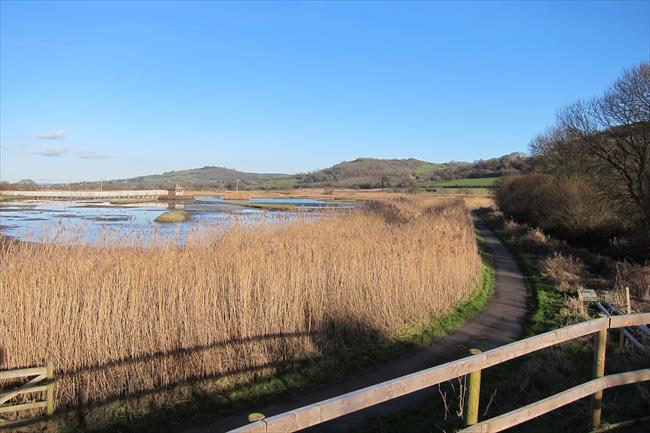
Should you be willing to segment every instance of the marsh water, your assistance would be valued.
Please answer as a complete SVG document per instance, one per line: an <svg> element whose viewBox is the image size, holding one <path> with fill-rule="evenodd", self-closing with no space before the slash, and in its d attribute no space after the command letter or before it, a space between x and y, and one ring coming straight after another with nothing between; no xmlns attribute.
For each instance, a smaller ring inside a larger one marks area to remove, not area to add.
<svg viewBox="0 0 650 433"><path fill-rule="evenodd" d="M322 216L325 210L352 208L352 203L289 198L269 199L250 199L251 204L279 204L291 206L290 210L270 211L231 204L217 196L207 196L182 202L155 201L143 203L112 204L108 202L88 201L47 201L25 200L0 202L0 234L21 240L40 242L54 240L75 243L95 243L102 239L163 240L173 239L183 244L189 236L197 236L198 232L207 233L211 230L220 230L235 222L246 224L280 223L301 218L308 220ZM160 214L180 208L189 214L190 220L180 223L158 223L154 221Z"/></svg>

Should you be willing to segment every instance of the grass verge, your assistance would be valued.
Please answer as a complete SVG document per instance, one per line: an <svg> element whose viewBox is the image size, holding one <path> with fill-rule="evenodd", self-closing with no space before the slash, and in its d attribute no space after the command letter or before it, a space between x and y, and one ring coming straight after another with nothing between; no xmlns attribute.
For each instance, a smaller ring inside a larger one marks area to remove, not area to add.
<svg viewBox="0 0 650 433"><path fill-rule="evenodd" d="M539 269L532 258L522 251L497 222L491 217L486 209L478 209L478 213L489 228L510 250L525 278L526 283L531 294L529 307L530 315L524 327L524 338L557 328L561 322L560 311L565 301L565 295L551 287L543 278Z"/></svg>
<svg viewBox="0 0 650 433"><path fill-rule="evenodd" d="M174 211L169 211L162 214L155 218L154 221L160 223L178 223L188 221L190 218L188 213L184 211L178 210L172 210Z"/></svg>

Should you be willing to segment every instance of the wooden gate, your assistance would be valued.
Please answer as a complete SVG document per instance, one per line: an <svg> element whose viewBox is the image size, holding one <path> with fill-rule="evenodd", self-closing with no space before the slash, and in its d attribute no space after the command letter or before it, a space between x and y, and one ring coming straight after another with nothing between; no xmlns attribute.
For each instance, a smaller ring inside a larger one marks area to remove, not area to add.
<svg viewBox="0 0 650 433"><path fill-rule="evenodd" d="M0 394L0 414L37 409L45 409L45 416L38 416L12 421L7 421L0 419L0 428L7 427L12 427L40 420L54 413L53 364L50 360L45 366L5 371L0 371L0 381L18 379L30 379L25 383L11 390L6 391ZM45 399L37 399L24 402L10 402L17 397L25 394L36 393L45 393Z"/></svg>

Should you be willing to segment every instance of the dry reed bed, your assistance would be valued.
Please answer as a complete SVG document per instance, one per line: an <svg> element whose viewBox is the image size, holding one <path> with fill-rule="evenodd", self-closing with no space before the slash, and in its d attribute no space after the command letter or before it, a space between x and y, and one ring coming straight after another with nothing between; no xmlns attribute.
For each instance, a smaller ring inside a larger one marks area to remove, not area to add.
<svg viewBox="0 0 650 433"><path fill-rule="evenodd" d="M111 244L94 247L23 243L5 243L0 250L0 369L39 365L51 357L62 380L56 385L59 405L88 400L103 400L201 377L251 369L276 362L290 361L326 353L329 347L361 343L374 334L392 338L408 324L448 311L468 295L479 279L480 259L468 210L460 201L402 198L332 215L314 222L250 227L235 225L198 244L155 248L129 247Z"/></svg>

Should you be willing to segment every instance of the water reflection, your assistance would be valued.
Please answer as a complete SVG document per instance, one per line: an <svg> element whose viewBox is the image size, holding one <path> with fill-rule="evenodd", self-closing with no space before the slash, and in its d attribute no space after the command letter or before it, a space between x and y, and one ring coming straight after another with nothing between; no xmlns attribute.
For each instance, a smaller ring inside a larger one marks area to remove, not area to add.
<svg viewBox="0 0 650 433"><path fill-rule="evenodd" d="M0 232L5 235L28 241L45 242L55 238L71 243L94 243L105 240L107 236L117 239L131 239L140 242L155 239L164 241L171 239L183 244L189 237L197 238L227 227L234 222L245 224L279 223L302 218L307 220L319 217L323 208L352 208L352 203L332 202L304 199L270 199L250 200L256 203L280 203L295 206L290 210L273 212L229 204L216 195L189 201L164 201L116 204L108 202L78 201L17 201L0 203ZM181 223L162 224L154 222L155 218L169 210L182 210L190 214L190 221Z"/></svg>

